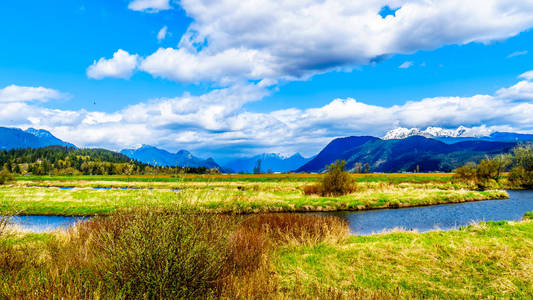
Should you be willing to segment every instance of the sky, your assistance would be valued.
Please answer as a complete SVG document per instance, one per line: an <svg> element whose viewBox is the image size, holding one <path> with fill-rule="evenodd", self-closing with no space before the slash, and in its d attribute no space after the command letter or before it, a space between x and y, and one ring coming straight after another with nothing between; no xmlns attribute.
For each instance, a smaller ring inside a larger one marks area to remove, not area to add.
<svg viewBox="0 0 533 300"><path fill-rule="evenodd" d="M186 149L199 156L221 158L270 152L288 155L299 152L306 156L314 155L335 137L358 135L384 136L391 129L436 126L451 129L464 125L473 134L507 131L533 134L533 0L512 1L500 0L379 0L357 1L325 0L274 1L260 0L71 0L31 1L5 0L0 16L0 126L45 129L62 139L81 147L101 147L117 150L149 144L171 151Z"/></svg>

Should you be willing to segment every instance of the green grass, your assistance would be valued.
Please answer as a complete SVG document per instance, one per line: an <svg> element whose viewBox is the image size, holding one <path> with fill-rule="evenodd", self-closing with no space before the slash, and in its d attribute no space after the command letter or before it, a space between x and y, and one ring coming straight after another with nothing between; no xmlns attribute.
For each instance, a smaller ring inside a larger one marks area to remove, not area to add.
<svg viewBox="0 0 533 300"><path fill-rule="evenodd" d="M520 222L484 222L449 231L435 231L426 233L398 232L366 236L349 236L346 223L339 219L297 214L271 214L251 216L225 216L169 213L157 214L141 210L132 214L119 214L78 224L75 230L42 234L14 233L0 238L0 298L38 299L43 298L98 298L113 299L134 298L176 298L180 297L239 299L287 299L298 298L323 299L532 299L533 293L533 220L525 219Z"/></svg>
<svg viewBox="0 0 533 300"><path fill-rule="evenodd" d="M310 245L290 245L279 248L275 262L275 268L280 281L280 288L286 295L295 296L302 292L309 296L323 297L327 295L339 295L348 298L364 295L371 295L381 298L441 298L448 299L497 298L512 298L529 299L533 297L533 221L517 222L487 222L448 232L410 233L405 232L368 236L352 236L347 241L339 243L321 243Z"/></svg>
<svg viewBox="0 0 533 300"><path fill-rule="evenodd" d="M444 190L431 185L405 184L398 185L369 183L360 185L358 192L338 197L305 196L299 185L294 183L278 184L271 183L257 184L212 184L208 185L192 183L177 191L167 189L151 190L146 189L130 190L111 189L107 190L96 190L89 188L78 188L66 190L16 185L0 187L0 214L51 215L102 215L139 208L162 209L170 209L178 207L185 207L189 209L223 213L293 212L312 211L363 210L373 209L405 207L507 198L507 194L503 191L492 190L488 191L472 191L461 189Z"/></svg>
<svg viewBox="0 0 533 300"><path fill-rule="evenodd" d="M315 182L321 178L322 174L236 174L228 175L224 174L212 175L206 175L187 174L183 175L134 175L130 176L120 175L91 175L69 176L39 176L33 175L16 177L16 181L110 181L133 182L232 182L255 182L259 183L266 182ZM452 179L452 173L395 173L393 174L379 173L371 174L350 174L359 182L389 182L394 183L409 182L413 183L448 182Z"/></svg>

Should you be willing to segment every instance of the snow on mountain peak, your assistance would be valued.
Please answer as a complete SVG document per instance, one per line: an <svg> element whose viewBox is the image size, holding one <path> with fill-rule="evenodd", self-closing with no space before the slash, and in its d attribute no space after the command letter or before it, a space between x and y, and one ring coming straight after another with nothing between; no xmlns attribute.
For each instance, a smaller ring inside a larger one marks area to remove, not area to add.
<svg viewBox="0 0 533 300"><path fill-rule="evenodd" d="M386 133L383 139L387 140L394 139L404 139L413 136L422 136L427 138L440 137L475 137L488 136L493 131L483 126L475 128L468 128L461 126L455 129L446 129L439 127L434 127L430 126L423 130L416 128L411 128L411 129L399 127L389 131Z"/></svg>

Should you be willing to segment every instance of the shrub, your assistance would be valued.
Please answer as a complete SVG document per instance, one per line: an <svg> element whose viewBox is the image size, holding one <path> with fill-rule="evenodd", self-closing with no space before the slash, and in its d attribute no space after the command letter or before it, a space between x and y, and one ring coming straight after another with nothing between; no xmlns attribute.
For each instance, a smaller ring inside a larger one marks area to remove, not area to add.
<svg viewBox="0 0 533 300"><path fill-rule="evenodd" d="M6 170L5 169L1 171L0 172L0 185L3 185L10 182L14 180L14 176Z"/></svg>
<svg viewBox="0 0 533 300"><path fill-rule="evenodd" d="M311 195L315 194L323 196L339 196L343 195L348 194L355 191L357 186L355 181L350 177L350 173L344 170L345 165L345 161L338 160L327 167L327 172L317 184L309 185L305 185L303 188L303 193L306 195Z"/></svg>
<svg viewBox="0 0 533 300"><path fill-rule="evenodd" d="M470 162L465 165L460 167L455 170L455 174L453 176L454 179L457 180L472 184L475 183L476 179L477 170L477 166L474 162Z"/></svg>
<svg viewBox="0 0 533 300"><path fill-rule="evenodd" d="M8 239L0 232L0 299L41 299L45 298L78 299L100 298L105 299L167 299L198 298L202 299L222 297L230 299L241 298L264 298L277 291L276 280L272 275L269 260L276 246L287 242L309 243L334 239L344 239L348 230L347 223L340 218L293 214L267 214L248 217L219 215L143 211L117 214L107 217L96 217L78 224L65 233L57 234L43 242L13 244L16 239ZM7 224L7 219L0 219L0 225Z"/></svg>
<svg viewBox="0 0 533 300"><path fill-rule="evenodd" d="M142 212L131 215L116 215L109 218L94 234L91 242L94 256L93 260L98 262L97 270L101 277L108 279L111 286L127 298L198 298L217 293L217 288L228 269L227 264L231 249L229 243L229 224L224 216L209 216L180 213L164 213Z"/></svg>
<svg viewBox="0 0 533 300"><path fill-rule="evenodd" d="M327 172L322 179L321 186L321 191L322 195L327 196L338 196L347 194L352 192L356 190L356 185L355 181L351 178L349 173L346 171L344 169L346 162L338 160L327 167Z"/></svg>

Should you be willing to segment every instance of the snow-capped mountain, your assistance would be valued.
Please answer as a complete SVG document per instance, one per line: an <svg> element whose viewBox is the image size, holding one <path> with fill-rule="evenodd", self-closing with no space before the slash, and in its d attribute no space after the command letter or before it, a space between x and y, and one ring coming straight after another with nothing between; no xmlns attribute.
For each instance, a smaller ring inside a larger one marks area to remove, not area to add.
<svg viewBox="0 0 533 300"><path fill-rule="evenodd" d="M461 126L455 129L446 129L438 127L428 127L423 130L417 128L413 128L409 129L400 127L387 132L383 138L384 140L399 139L404 139L413 136L422 136L428 138L451 137L451 138L468 137L481 137L490 135L491 131L487 129L481 130L468 128Z"/></svg>

